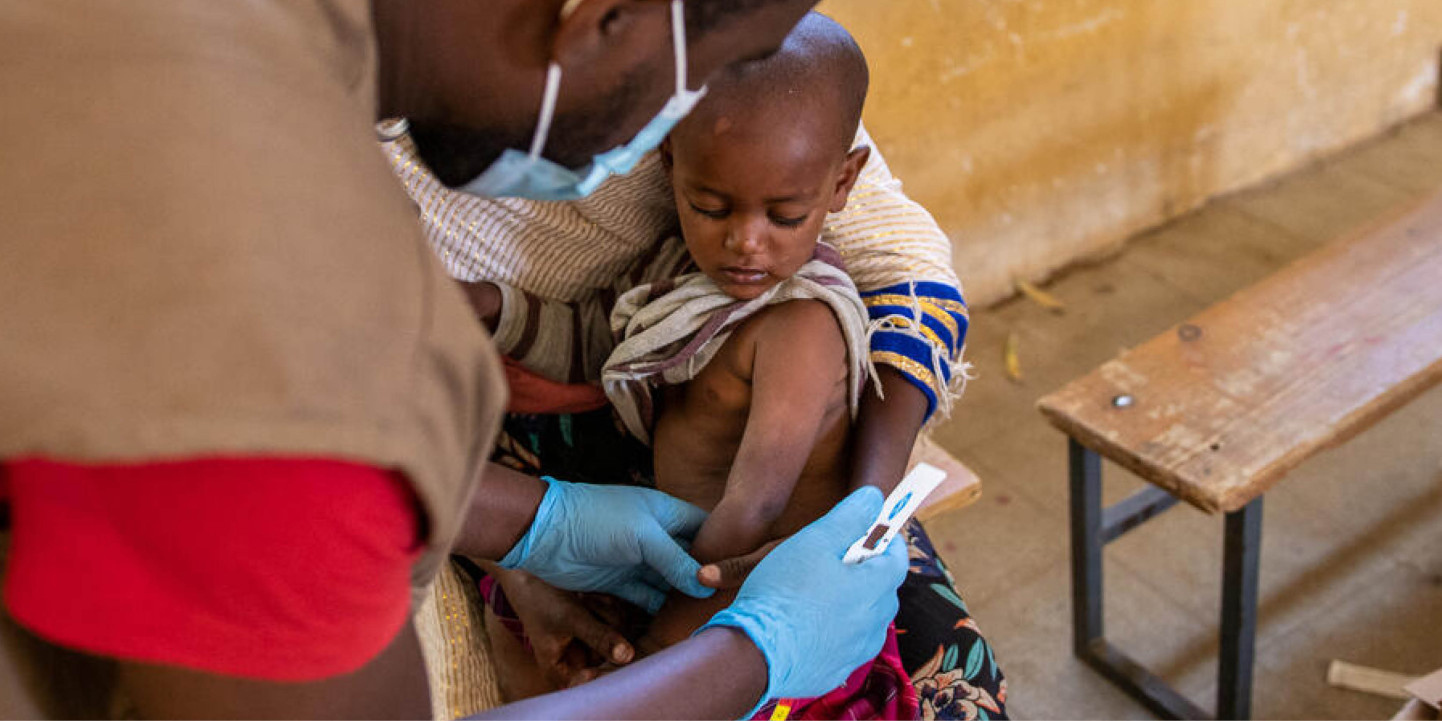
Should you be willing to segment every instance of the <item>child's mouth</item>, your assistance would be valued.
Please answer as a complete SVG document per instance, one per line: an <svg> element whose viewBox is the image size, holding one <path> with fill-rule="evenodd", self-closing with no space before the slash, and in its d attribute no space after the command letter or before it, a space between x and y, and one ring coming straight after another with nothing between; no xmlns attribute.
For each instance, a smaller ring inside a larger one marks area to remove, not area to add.
<svg viewBox="0 0 1442 721"><path fill-rule="evenodd" d="M727 267L720 269L720 273L728 282L738 285L754 285L762 283L767 276L766 271L752 268Z"/></svg>

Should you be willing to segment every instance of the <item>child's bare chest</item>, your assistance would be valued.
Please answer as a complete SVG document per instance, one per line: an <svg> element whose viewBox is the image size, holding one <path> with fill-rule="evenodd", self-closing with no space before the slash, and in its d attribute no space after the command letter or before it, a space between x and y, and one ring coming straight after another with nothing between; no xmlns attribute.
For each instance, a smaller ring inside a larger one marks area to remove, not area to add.
<svg viewBox="0 0 1442 721"><path fill-rule="evenodd" d="M702 371L687 384L662 388L653 438L655 476L659 489L710 511L724 494L731 468L746 432L753 397L752 370L755 358L754 323L746 323L736 330ZM828 415L794 493L798 506L828 508L840 497L834 497L847 441L846 368L838 367Z"/></svg>
<svg viewBox="0 0 1442 721"><path fill-rule="evenodd" d="M704 369L690 383L662 388L661 403L653 435L656 481L659 489L707 509L713 508L723 494L730 468L744 434L751 401L751 383L736 372L737 364L744 359L737 357L746 338L733 336Z"/></svg>

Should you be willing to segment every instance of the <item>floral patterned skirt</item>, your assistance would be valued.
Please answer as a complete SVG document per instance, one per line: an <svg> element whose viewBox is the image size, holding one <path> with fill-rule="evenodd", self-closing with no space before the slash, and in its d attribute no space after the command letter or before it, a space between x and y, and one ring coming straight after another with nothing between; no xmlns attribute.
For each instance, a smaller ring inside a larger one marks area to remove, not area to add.
<svg viewBox="0 0 1442 721"><path fill-rule="evenodd" d="M911 559L910 573L898 591L900 607L895 621L902 660L918 693L922 716L926 719L1006 719L1007 685L990 644L984 639L957 590L951 576L919 522L912 521L904 528Z"/></svg>
<svg viewBox="0 0 1442 721"><path fill-rule="evenodd" d="M898 592L900 607L895 622L901 661L919 695L921 716L925 719L1006 719L1007 685L992 648L982 636L957 590L951 575L919 522L913 521L904 528L911 559L910 572ZM548 475L574 482L654 485L650 449L627 434L609 408L588 413L552 415L508 415L492 460L531 475Z"/></svg>

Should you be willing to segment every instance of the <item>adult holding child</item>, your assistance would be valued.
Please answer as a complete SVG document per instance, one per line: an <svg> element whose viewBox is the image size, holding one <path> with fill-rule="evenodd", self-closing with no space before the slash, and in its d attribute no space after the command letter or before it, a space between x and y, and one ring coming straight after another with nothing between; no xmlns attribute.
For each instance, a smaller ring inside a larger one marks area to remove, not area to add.
<svg viewBox="0 0 1442 721"><path fill-rule="evenodd" d="M576 168L607 147L643 149L685 106L672 103L673 49L688 49L690 77L774 49L811 0L691 0L685 24L673 4L651 0L405 0L220 3L39 0L0 9L0 118L18 141L7 158L0 212L7 220L0 285L10 292L0 311L0 490L8 515L3 541L5 613L0 615L0 714L30 716L426 717L429 695L408 608L451 548L527 570L557 585L637 595L669 584L700 595L695 565L676 543L701 521L694 508L646 490L543 483L518 474L476 473L491 444L504 394L494 350L423 241L410 208L370 142L374 119L404 114L442 148L452 182L504 192L539 170ZM796 535L755 568L720 625L602 681L498 712L543 717L737 716L767 697L820 692L878 649L905 565L903 548L853 567L839 556L880 507L880 494L869 490ZM522 163L502 151L525 146L544 87L555 93L557 143Z"/></svg>
<svg viewBox="0 0 1442 721"><path fill-rule="evenodd" d="M647 156L628 174L607 179L590 196L573 200L563 193L535 193L551 202L518 199L490 200L450 189L427 169L443 164L426 157L427 130L387 122L381 126L383 146L421 214L433 247L463 286L504 353L513 396L496 461L531 474L597 482L650 482L649 454L614 432L615 423L596 382L614 342L607 318L617 291L634 284L654 261L662 239L676 232L678 211L659 155ZM866 392L852 441L851 485L890 489L900 480L919 429L933 415L947 411L962 374L961 354L967 319L947 239L924 209L907 198L873 147L847 206L825 217L824 241L838 248L863 297L870 315L870 359L881 394ZM920 525L908 529L913 568L901 590L902 655L929 712L944 716L982 710L994 716L1004 716L1005 681ZM620 636L561 594L553 594L521 574L493 573L519 608L550 604L573 609L548 615L572 619L573 627L554 630L559 637L534 645L538 662L556 683L577 682L591 676L575 654L561 654L569 635L603 657ZM781 52L810 67L822 61L807 54L847 48L845 65L860 65L846 77L823 80L845 86L858 109L866 93L865 62L844 29L814 12L791 34ZM704 209L738 246L784 228L801 204L777 202L765 209ZM737 582L759 553L718 564L719 587ZM853 146L867 149L872 143L862 128Z"/></svg>

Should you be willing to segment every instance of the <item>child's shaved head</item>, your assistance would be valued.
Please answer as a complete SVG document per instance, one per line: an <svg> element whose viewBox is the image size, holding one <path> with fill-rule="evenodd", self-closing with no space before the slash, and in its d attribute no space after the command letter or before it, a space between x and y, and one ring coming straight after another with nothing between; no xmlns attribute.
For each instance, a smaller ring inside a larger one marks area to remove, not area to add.
<svg viewBox="0 0 1442 721"><path fill-rule="evenodd" d="M853 38L841 25L819 13L810 12L794 29L777 52L765 58L736 64L718 72L710 79L708 97L683 123L693 129L703 128L719 132L717 124L732 125L750 120L774 122L782 118L830 131L825 137L836 142L835 152L844 153L849 150L859 125L869 82L869 73L865 56Z"/></svg>
<svg viewBox="0 0 1442 721"><path fill-rule="evenodd" d="M858 46L840 24L813 12L801 21L774 55L726 69L711 79L709 93L660 148L670 174L683 236L695 262L725 293L739 299L753 299L775 284L791 277L813 254L828 213L841 212L869 157L869 147L853 148L868 84L867 64Z"/></svg>

